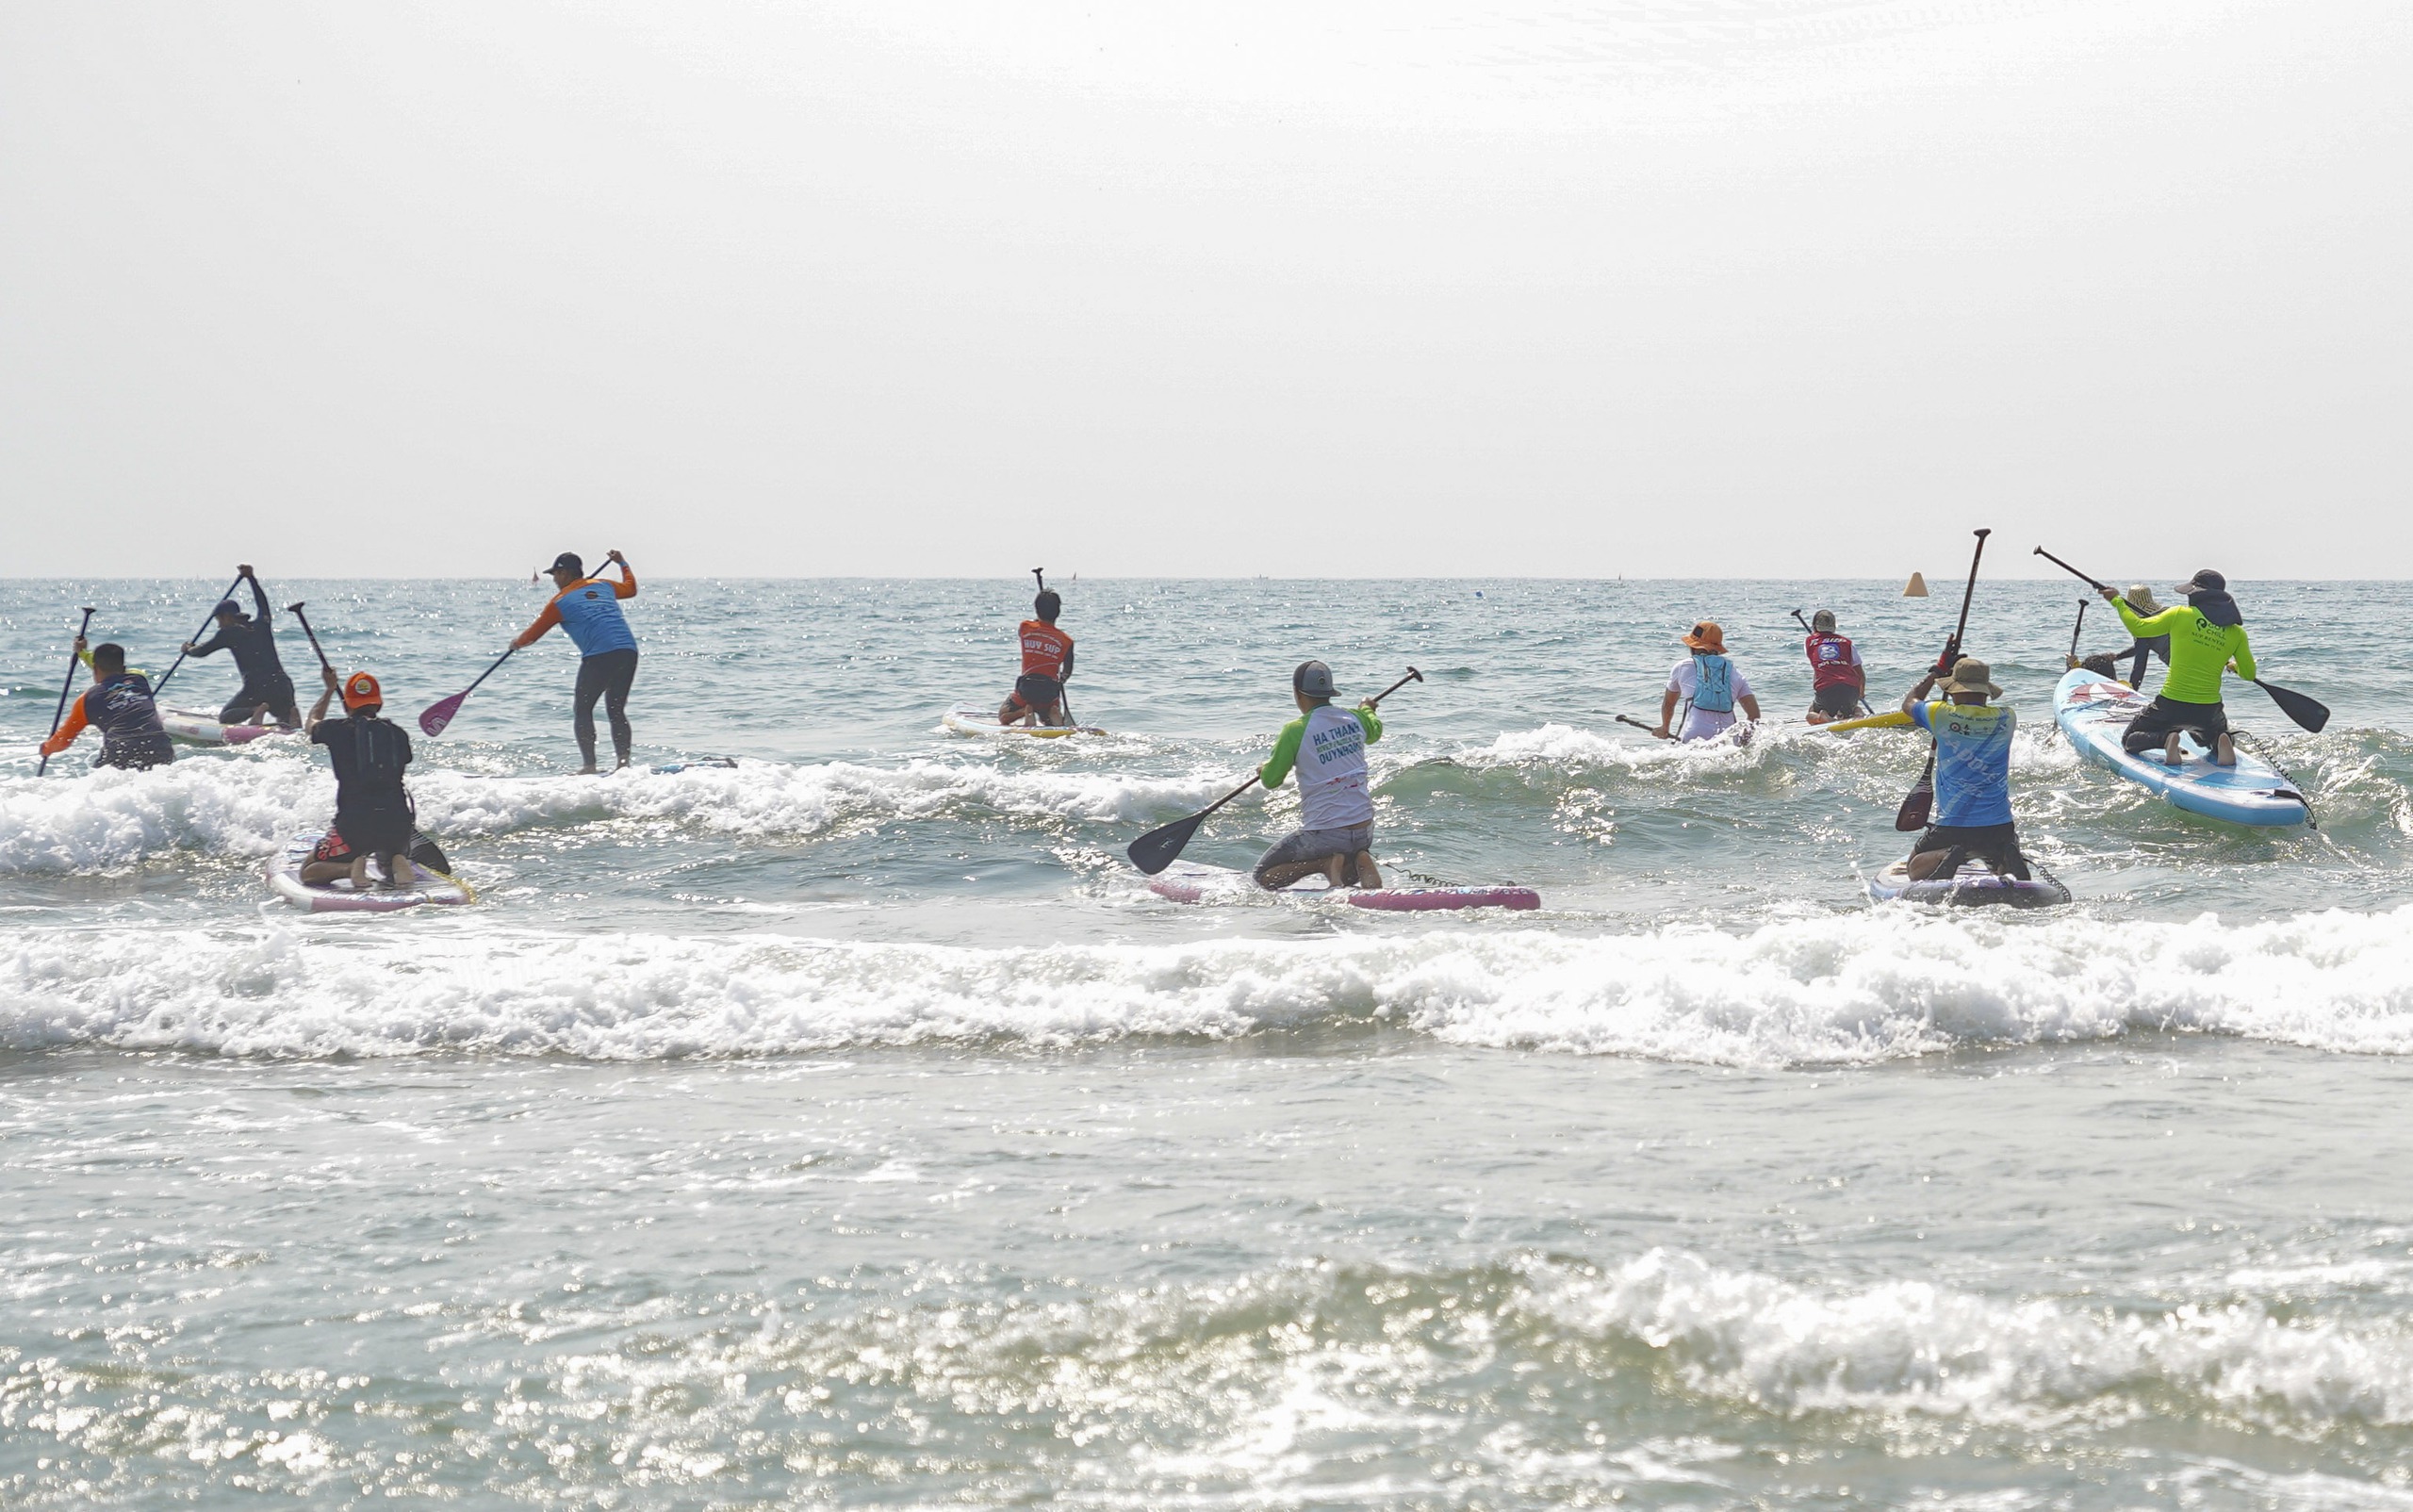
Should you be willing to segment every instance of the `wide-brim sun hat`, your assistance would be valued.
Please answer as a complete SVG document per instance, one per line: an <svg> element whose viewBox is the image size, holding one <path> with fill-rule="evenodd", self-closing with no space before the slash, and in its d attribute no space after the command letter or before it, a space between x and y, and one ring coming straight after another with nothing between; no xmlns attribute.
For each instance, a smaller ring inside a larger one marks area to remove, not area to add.
<svg viewBox="0 0 2413 1512"><path fill-rule="evenodd" d="M1703 621L1696 624L1691 633L1679 637L1681 643L1693 649L1716 654L1723 654L1722 627L1714 621Z"/></svg>
<svg viewBox="0 0 2413 1512"><path fill-rule="evenodd" d="M2122 596L2133 610L2142 616L2149 617L2163 611L2164 606L2160 605L2149 585L2144 583L2133 583L2126 588Z"/></svg>
<svg viewBox="0 0 2413 1512"><path fill-rule="evenodd" d="M1978 659L1964 657L1955 663L1949 676L1937 685L1939 690L1948 695L1960 693L1981 693L1990 698L2000 698L2004 691L1991 681L1991 670L1988 664Z"/></svg>

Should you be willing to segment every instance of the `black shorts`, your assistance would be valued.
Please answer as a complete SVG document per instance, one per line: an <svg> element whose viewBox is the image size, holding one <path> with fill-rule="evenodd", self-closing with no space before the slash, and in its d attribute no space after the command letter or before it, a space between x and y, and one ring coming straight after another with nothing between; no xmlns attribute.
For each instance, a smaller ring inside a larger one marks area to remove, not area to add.
<svg viewBox="0 0 2413 1512"><path fill-rule="evenodd" d="M1838 717L1847 717L1858 714L1862 697L1861 690L1848 684L1836 684L1814 690L1812 710Z"/></svg>
<svg viewBox="0 0 2413 1512"><path fill-rule="evenodd" d="M339 809L335 818L334 830L352 853L382 857L395 853L408 853L414 831L414 815L406 809L376 809L347 812Z"/></svg>
<svg viewBox="0 0 2413 1512"><path fill-rule="evenodd" d="M92 764L95 769L106 767L140 770L172 763L173 748L165 733L154 735L134 736L115 743L106 743Z"/></svg>
<svg viewBox="0 0 2413 1512"><path fill-rule="evenodd" d="M2217 736L2229 731L2224 704L2185 702L2159 696L2131 720L2123 736L2124 748L2132 753L2165 745L2170 733L2180 731L2192 732L2208 748L2213 745Z"/></svg>
<svg viewBox="0 0 2413 1512"><path fill-rule="evenodd" d="M1912 856L1942 851L1960 850L1967 857L1983 860L1998 871L2020 879L2027 879L2030 874L2019 845L2013 822L1978 826L1930 826L1912 847Z"/></svg>
<svg viewBox="0 0 2413 1512"><path fill-rule="evenodd" d="M1063 683L1059 679L1042 674L1026 674L1017 678L1013 691L1007 701L1010 705L1042 715L1056 708L1062 697Z"/></svg>

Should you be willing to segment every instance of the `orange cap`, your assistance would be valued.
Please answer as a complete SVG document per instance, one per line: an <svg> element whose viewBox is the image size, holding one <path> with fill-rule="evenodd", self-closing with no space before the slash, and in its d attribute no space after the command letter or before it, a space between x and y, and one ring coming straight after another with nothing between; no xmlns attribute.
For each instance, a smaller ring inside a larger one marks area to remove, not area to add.
<svg viewBox="0 0 2413 1512"><path fill-rule="evenodd" d="M372 706L382 706L382 691L378 681L371 675L364 671L356 671L344 681L342 687L342 699L346 710L353 710Z"/></svg>

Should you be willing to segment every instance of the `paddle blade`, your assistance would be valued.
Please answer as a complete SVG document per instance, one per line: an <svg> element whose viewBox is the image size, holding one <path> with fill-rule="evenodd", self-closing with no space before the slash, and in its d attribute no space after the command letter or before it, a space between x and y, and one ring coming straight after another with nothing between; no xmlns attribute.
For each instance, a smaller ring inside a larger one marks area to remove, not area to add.
<svg viewBox="0 0 2413 1512"><path fill-rule="evenodd" d="M415 863L431 871L449 876L451 870L448 860L436 843L423 833L415 830L412 843L408 851L408 858Z"/></svg>
<svg viewBox="0 0 2413 1512"><path fill-rule="evenodd" d="M468 696L466 690L429 706L420 713L418 722L424 734L432 737L440 735L457 713Z"/></svg>
<svg viewBox="0 0 2413 1512"><path fill-rule="evenodd" d="M1896 830L1906 832L1920 830L1928 827L1931 813L1934 794L1933 785L1934 759L1931 754L1917 782L1899 806L1896 819Z"/></svg>
<svg viewBox="0 0 2413 1512"><path fill-rule="evenodd" d="M2324 728L2330 716L2329 709L2313 698L2300 693L2256 680L2257 685L2262 688L2290 718L2301 728L2311 732L2319 732Z"/></svg>
<svg viewBox="0 0 2413 1512"><path fill-rule="evenodd" d="M1179 855L1203 823L1206 814L1202 812L1145 834L1128 846L1126 853L1134 865L1144 875L1155 876L1166 869Z"/></svg>

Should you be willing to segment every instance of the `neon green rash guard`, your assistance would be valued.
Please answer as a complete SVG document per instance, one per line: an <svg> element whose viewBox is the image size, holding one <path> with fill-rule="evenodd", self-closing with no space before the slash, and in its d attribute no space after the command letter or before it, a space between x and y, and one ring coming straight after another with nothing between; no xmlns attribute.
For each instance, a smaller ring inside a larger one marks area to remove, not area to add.
<svg viewBox="0 0 2413 1512"><path fill-rule="evenodd" d="M2169 668L2159 695L2175 701L2204 704L2222 703L2224 672L2233 661L2240 675L2250 680L2257 673L2243 625L2217 627L2191 606L2174 607L2151 617L2139 616L2125 600L2114 600L2114 607L2131 633L2141 638L2163 635L2170 636Z"/></svg>

